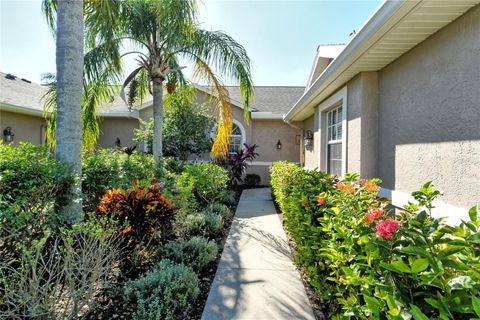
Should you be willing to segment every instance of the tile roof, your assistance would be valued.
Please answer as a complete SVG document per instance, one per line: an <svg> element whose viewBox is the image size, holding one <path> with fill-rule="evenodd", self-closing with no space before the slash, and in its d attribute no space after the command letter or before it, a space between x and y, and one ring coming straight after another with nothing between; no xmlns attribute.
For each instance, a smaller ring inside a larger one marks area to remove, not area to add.
<svg viewBox="0 0 480 320"><path fill-rule="evenodd" d="M274 114L283 114L287 113L303 94L305 89L303 86L254 86L254 99L252 107L252 111L266 112L270 112ZM237 86L227 86L231 99L241 104L240 88Z"/></svg>

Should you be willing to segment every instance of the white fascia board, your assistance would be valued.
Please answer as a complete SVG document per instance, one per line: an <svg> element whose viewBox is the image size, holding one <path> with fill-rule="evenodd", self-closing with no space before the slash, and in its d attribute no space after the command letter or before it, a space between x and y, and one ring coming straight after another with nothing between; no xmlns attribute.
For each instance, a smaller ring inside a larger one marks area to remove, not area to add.
<svg viewBox="0 0 480 320"><path fill-rule="evenodd" d="M380 6L372 15L362 27L359 31L350 41L343 50L322 73L318 78L304 94L300 98L292 108L284 117L284 121L296 121L304 119L297 117L298 113L308 107L312 107L312 102L320 93L326 89L338 78L365 52L405 15L420 2L417 0L402 0L400 1L386 0Z"/></svg>
<svg viewBox="0 0 480 320"><path fill-rule="evenodd" d="M277 120L281 120L283 119L283 115L281 114L275 114L271 112L251 112L251 118L254 119L264 119Z"/></svg>
<svg viewBox="0 0 480 320"><path fill-rule="evenodd" d="M138 110L133 110L130 112L102 112L98 113L98 116L105 118L124 118L137 119L139 118L139 114Z"/></svg>
<svg viewBox="0 0 480 320"><path fill-rule="evenodd" d="M43 117L43 111L41 110L26 107L13 105L4 103L0 103L0 111L12 112L13 113L21 114L39 117Z"/></svg>

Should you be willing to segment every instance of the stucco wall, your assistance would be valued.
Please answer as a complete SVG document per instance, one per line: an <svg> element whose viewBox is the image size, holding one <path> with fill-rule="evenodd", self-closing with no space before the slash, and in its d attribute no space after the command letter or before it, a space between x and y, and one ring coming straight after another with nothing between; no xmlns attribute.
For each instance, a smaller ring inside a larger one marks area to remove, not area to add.
<svg viewBox="0 0 480 320"><path fill-rule="evenodd" d="M313 145L309 147L304 147L304 166L312 169L318 167L318 154L317 154L319 147L319 140L320 134L318 131L318 126L315 120L315 115L308 118L303 122L304 134L308 129L314 133L314 138Z"/></svg>
<svg viewBox="0 0 480 320"><path fill-rule="evenodd" d="M246 173L255 173L261 176L261 184L266 185L270 184L268 166L273 162L283 160L296 163L300 162L300 146L299 142L301 134L301 130L288 125L281 120L264 120L256 119L251 121L251 127L252 135L251 142L258 145L257 151L259 155ZM280 140L282 147L279 151L277 147L278 140Z"/></svg>
<svg viewBox="0 0 480 320"><path fill-rule="evenodd" d="M371 178L376 176L377 158L378 122L378 76L376 72L363 72L350 81L347 86L347 172L359 172L362 178Z"/></svg>
<svg viewBox="0 0 480 320"><path fill-rule="evenodd" d="M464 15L410 51L382 70L379 74L379 152L378 173L383 182L384 187L407 193L419 188L422 183L432 180L437 188L444 192L443 201L455 206L469 207L480 201L480 14L480 6L476 6Z"/></svg>
<svg viewBox="0 0 480 320"><path fill-rule="evenodd" d="M98 142L98 147L104 148L108 148L115 147L115 142L118 136L119 140L120 139L122 147L128 147L138 144L133 141L134 135L134 129L139 127L139 123L137 119L117 118L102 118L100 124L100 129L101 133Z"/></svg>
<svg viewBox="0 0 480 320"><path fill-rule="evenodd" d="M301 134L301 130L291 127L281 120L254 120L251 122L252 126L252 143L259 145L258 149L259 157L255 160L260 161L266 161L270 162L274 161L283 160L291 162L299 162L300 145L296 141L297 137L296 136ZM282 146L280 150L277 147L277 143L280 140Z"/></svg>
<svg viewBox="0 0 480 320"><path fill-rule="evenodd" d="M23 141L30 142L36 144L42 144L45 140L45 121L43 118L34 116L15 113L0 111L0 140L4 138L3 134L3 130L7 127L11 127L12 132L14 135L14 145L18 145L18 143Z"/></svg>

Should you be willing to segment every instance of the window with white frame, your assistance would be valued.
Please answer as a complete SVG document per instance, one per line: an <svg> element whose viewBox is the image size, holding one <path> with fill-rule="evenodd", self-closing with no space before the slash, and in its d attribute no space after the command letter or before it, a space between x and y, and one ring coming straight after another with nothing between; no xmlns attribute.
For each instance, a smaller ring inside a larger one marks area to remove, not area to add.
<svg viewBox="0 0 480 320"><path fill-rule="evenodd" d="M343 122L343 106L339 106L327 112L327 170L329 174L340 176L342 175L342 166L343 130L342 124Z"/></svg>
<svg viewBox="0 0 480 320"><path fill-rule="evenodd" d="M240 128L235 124L233 124L233 128L230 137L229 153L231 154L241 150L243 146L243 141L242 132Z"/></svg>

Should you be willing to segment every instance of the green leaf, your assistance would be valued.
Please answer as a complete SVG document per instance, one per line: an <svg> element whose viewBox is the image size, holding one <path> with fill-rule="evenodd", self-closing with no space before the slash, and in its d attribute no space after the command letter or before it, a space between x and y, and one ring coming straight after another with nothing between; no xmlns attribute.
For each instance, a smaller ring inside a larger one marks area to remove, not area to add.
<svg viewBox="0 0 480 320"><path fill-rule="evenodd" d="M409 267L404 262L400 260L397 260L389 264L385 263L382 263L381 266L388 270L397 272L402 273L411 273L411 271Z"/></svg>
<svg viewBox="0 0 480 320"><path fill-rule="evenodd" d="M364 294L364 298L368 307L372 313L378 317L381 306L380 302L375 298Z"/></svg>
<svg viewBox="0 0 480 320"><path fill-rule="evenodd" d="M471 220L471 221L476 222L478 218L478 213L480 205L477 204L476 206L472 207L469 211L469 216Z"/></svg>
<svg viewBox="0 0 480 320"><path fill-rule="evenodd" d="M400 251L404 253L417 255L427 258L430 256L428 252L424 249L419 247L412 246L408 246L408 247L401 248Z"/></svg>
<svg viewBox="0 0 480 320"><path fill-rule="evenodd" d="M415 320L429 320L429 319L418 307L414 305L410 305L411 309L411 311L412 315Z"/></svg>
<svg viewBox="0 0 480 320"><path fill-rule="evenodd" d="M475 312L478 317L480 317L480 298L479 298L472 296L472 305Z"/></svg>
<svg viewBox="0 0 480 320"><path fill-rule="evenodd" d="M419 273L425 270L429 265L429 263L427 259L417 259L411 264L411 268L413 273Z"/></svg>

